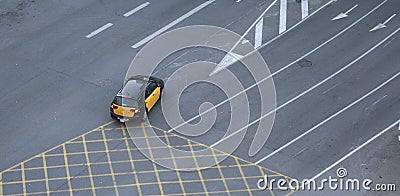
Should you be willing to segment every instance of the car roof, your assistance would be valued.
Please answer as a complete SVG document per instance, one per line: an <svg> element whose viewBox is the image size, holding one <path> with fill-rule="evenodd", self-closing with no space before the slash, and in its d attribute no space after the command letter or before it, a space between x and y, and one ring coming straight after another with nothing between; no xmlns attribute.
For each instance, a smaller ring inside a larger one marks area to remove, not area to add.
<svg viewBox="0 0 400 196"><path fill-rule="evenodd" d="M131 79L127 81L126 81L123 87L120 91L117 96L125 96L129 98L134 99L138 98L143 92L145 88L147 81L140 79Z"/></svg>

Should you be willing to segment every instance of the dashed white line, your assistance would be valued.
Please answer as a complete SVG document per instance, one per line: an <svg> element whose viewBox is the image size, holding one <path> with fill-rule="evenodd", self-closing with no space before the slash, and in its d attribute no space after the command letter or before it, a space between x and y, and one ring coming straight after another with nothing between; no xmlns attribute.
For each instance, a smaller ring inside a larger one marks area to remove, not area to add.
<svg viewBox="0 0 400 196"><path fill-rule="evenodd" d="M130 47L134 48L137 48L143 45L151 40L169 29L182 21L196 13L212 3L216 1L214 0L210 0L208 1L207 1L193 9L188 12L170 23L165 26L157 31L153 33L137 43Z"/></svg>
<svg viewBox="0 0 400 196"><path fill-rule="evenodd" d="M90 38L96 35L112 26L114 25L112 23L108 23L99 28L89 34L84 37L89 38Z"/></svg>
<svg viewBox="0 0 400 196"><path fill-rule="evenodd" d="M371 142L394 127L398 124L400 123L400 119L399 121L395 122L377 134L359 146L341 158L319 173L314 176L311 180L314 180L321 176L331 169L336 166L343 161L367 145Z"/></svg>
<svg viewBox="0 0 400 196"><path fill-rule="evenodd" d="M263 18L261 18L261 20L256 24L255 33L255 43L254 47L257 48L262 45L263 28Z"/></svg>
<svg viewBox="0 0 400 196"><path fill-rule="evenodd" d="M214 109L220 106L237 97L243 93L257 86L263 82L271 78L290 67L300 60L315 52L316 51L338 37L357 24L376 10L385 3L388 1L384 0L382 3L377 6L360 18L332 37L312 50L307 53L299 58L280 69L273 73L269 76L259 81L234 95L227 99L221 102L201 113L187 120L187 122L190 122L196 119L202 115L213 110ZM186 122L178 125L168 130L168 132L172 132L175 129L182 127ZM250 53L251 54L246 54L248 55L252 54ZM330 4L325 4L328 5Z"/></svg>
<svg viewBox="0 0 400 196"><path fill-rule="evenodd" d="M279 34L284 33L282 32L286 31L286 24L287 20L286 22L287 10L287 0L280 0L280 12L279 29Z"/></svg>
<svg viewBox="0 0 400 196"><path fill-rule="evenodd" d="M128 17L132 15L137 12L146 7L151 3L147 2L145 3L144 3L133 9L127 12L122 16L127 17Z"/></svg>
<svg viewBox="0 0 400 196"><path fill-rule="evenodd" d="M308 8L309 10L308 5L308 0L302 0L301 3L302 17L302 19L306 18L308 15Z"/></svg>
<svg viewBox="0 0 400 196"><path fill-rule="evenodd" d="M323 95L332 90L341 84L341 82L340 82L336 84L324 91L322 94Z"/></svg>
<svg viewBox="0 0 400 196"><path fill-rule="evenodd" d="M369 92L352 103L348 105L331 116L327 118L302 134L287 143L266 156L262 158L256 162L254 163L258 164L272 156L299 140L311 132L315 130L330 120L334 118L353 106L361 101L373 93L381 88L394 79L399 75L400 75L400 72L399 72L388 80L383 83ZM355 63L370 53L397 33L400 29L399 27L398 29L393 32L389 35L360 56L355 59L347 65L336 72L316 85L304 92L292 99L292 100L296 98L296 99L301 95L306 93L306 92L311 90L335 76ZM289 101L279 107L286 105L291 102L292 102L290 99ZM266 115L259 118L259 120L260 120L268 115L267 113Z"/></svg>
<svg viewBox="0 0 400 196"><path fill-rule="evenodd" d="M379 103L380 102L388 96L386 95L384 95L384 96L380 98L364 109L367 110L372 107Z"/></svg>

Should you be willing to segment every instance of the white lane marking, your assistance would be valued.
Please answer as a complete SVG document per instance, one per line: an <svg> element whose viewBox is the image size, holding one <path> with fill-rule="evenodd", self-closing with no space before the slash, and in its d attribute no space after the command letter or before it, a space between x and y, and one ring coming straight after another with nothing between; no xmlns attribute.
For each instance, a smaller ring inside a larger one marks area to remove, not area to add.
<svg viewBox="0 0 400 196"><path fill-rule="evenodd" d="M286 20L287 12L286 14L287 10L287 0L280 0L280 12L279 29L279 34L280 34L285 31L286 31L286 26L287 18Z"/></svg>
<svg viewBox="0 0 400 196"><path fill-rule="evenodd" d="M90 38L96 35L112 26L114 25L112 23L108 23L99 28L89 34L84 37L89 38Z"/></svg>
<svg viewBox="0 0 400 196"><path fill-rule="evenodd" d="M146 7L151 3L147 2L145 3L144 3L133 9L127 12L122 16L127 17L128 17L132 15L137 12Z"/></svg>
<svg viewBox="0 0 400 196"><path fill-rule="evenodd" d="M370 95L384 86L395 78L400 74L400 72L394 76L363 96L347 106L324 120L305 132L274 151L266 156L257 161L256 164L258 164L263 161L276 154L290 145L294 143L300 139L321 126L330 120L339 115L348 109L364 99ZM336 72L332 75L322 81L318 84L307 90L308 91L315 88L319 85L335 76L355 63L370 53L394 35L400 30L400 28L397 29L397 30L391 33L391 34L374 46L360 56L355 59L347 65ZM297 95L295 98L298 97ZM260 119L262 118L261 116Z"/></svg>
<svg viewBox="0 0 400 196"><path fill-rule="evenodd" d="M231 52L230 52L221 60L221 64L232 64L232 63L237 61L243 57L242 55Z"/></svg>
<svg viewBox="0 0 400 196"><path fill-rule="evenodd" d="M323 92L322 95L323 95L332 90L341 84L341 82L337 83Z"/></svg>
<svg viewBox="0 0 400 196"><path fill-rule="evenodd" d="M327 172L349 157L371 142L394 127L399 123L400 123L400 119L399 121L395 122L377 134L359 146L344 156L328 167L319 173L314 176L311 180L314 180Z"/></svg>
<svg viewBox="0 0 400 196"><path fill-rule="evenodd" d="M305 18L304 19L299 21L299 22L292 26L290 28L283 32L284 33L279 34L270 40L268 41L257 49L259 50L264 47L268 45L285 34L288 32L289 32L296 27L312 16L317 13L324 8L331 4L334 0L332 0L328 2L327 3L320 7Z"/></svg>
<svg viewBox="0 0 400 196"><path fill-rule="evenodd" d="M263 12L250 26L241 37L230 50L229 52L232 52L237 46L240 42L240 41L244 39L244 38L250 31L263 17L266 13L278 0L274 0ZM216 68L208 75L211 76L217 73L223 69L228 67L228 66L232 64L222 64L221 61ZM228 57L223 57L226 58ZM247 53L246 55L248 55Z"/></svg>
<svg viewBox="0 0 400 196"><path fill-rule="evenodd" d="M306 18L308 15L308 8L309 10L308 5L308 0L302 0L301 3L302 15L302 19Z"/></svg>
<svg viewBox="0 0 400 196"><path fill-rule="evenodd" d="M387 23L391 20L397 15L395 14L394 14L382 23L380 23L373 28L369 30L371 32L381 29L385 28Z"/></svg>
<svg viewBox="0 0 400 196"><path fill-rule="evenodd" d="M236 0L236 3L238 3L242 0Z"/></svg>
<svg viewBox="0 0 400 196"><path fill-rule="evenodd" d="M255 49L259 50L264 47L268 45L272 42L279 38L299 25L304 21L309 18L313 15L317 13L324 8L332 3L335 0L331 0L322 6L317 9L317 10L313 12L302 20L299 21L299 22L292 26L287 30L276 36L270 40L266 43ZM270 4L270 5L248 29L243 35L239 41L244 38L254 25L255 24L256 24L258 20L263 17L268 10L278 1L276 0ZM209 76L211 76L217 73L223 69L226 68L232 64L223 65L219 63L220 66L218 66L213 70ZM231 52L237 45L237 44L232 47ZM249 53L244 55L245 56L252 54L252 52Z"/></svg>
<svg viewBox="0 0 400 196"><path fill-rule="evenodd" d="M131 47L133 48L137 48L148 42L159 35L166 31L177 24L189 17L201 10L212 3L216 1L214 0L210 0L205 2L193 9L188 12L170 23L165 26L157 31L148 36Z"/></svg>
<svg viewBox="0 0 400 196"><path fill-rule="evenodd" d="M400 121L399 119L398 127L398 131L400 131ZM400 136L399 134L398 139L400 142Z"/></svg>
<svg viewBox="0 0 400 196"><path fill-rule="evenodd" d="M373 103L367 107L366 106L365 110L370 110L368 109L374 106L380 102L388 96L386 95L384 95L384 96L380 98Z"/></svg>
<svg viewBox="0 0 400 196"><path fill-rule="evenodd" d="M290 63L282 68L256 83L250 86L238 93L225 100L205 111L189 119L187 122L190 122L194 120L204 114L211 111L216 108L235 98L245 92L257 86L261 83L271 78L293 65L300 60L306 57L314 52L320 48L331 42L333 40L338 37L351 28L357 24L366 17L372 13L381 6L388 1L384 0L384 1L369 12L338 33L323 43L318 46L301 57ZM181 124L177 126L174 128L169 129L168 132L172 132L175 129L181 127L187 123L181 123ZM248 55L252 54L250 53L251 54L246 54Z"/></svg>
<svg viewBox="0 0 400 196"><path fill-rule="evenodd" d="M262 45L263 28L263 18L261 18L261 20L256 24L255 33L255 43L254 47L257 48Z"/></svg>
<svg viewBox="0 0 400 196"><path fill-rule="evenodd" d="M258 122L262 119L281 109L282 108L298 99L316 88L345 70L351 66L370 53L386 41L400 30L400 28L399 28L387 37L358 57L351 62L323 80L312 87L303 92L279 106L275 109L260 117L256 120L250 123L244 127L217 142L218 143L229 138L234 135L247 128ZM366 97L362 97L362 99L352 103L352 104L326 119L309 130L305 132L296 138L279 148L268 155L262 158L254 164L258 164L268 158L274 155L303 137L314 130L328 121L341 113L360 101ZM211 147L215 146L216 145L211 145ZM376 90L372 91L375 92ZM369 95L368 93L367 96Z"/></svg>
<svg viewBox="0 0 400 196"><path fill-rule="evenodd" d="M343 13L343 12L338 14L338 15L333 18L332 17L332 21L338 20L344 18L348 17L348 15L351 11L357 7L358 7L358 4L355 5L347 11Z"/></svg>

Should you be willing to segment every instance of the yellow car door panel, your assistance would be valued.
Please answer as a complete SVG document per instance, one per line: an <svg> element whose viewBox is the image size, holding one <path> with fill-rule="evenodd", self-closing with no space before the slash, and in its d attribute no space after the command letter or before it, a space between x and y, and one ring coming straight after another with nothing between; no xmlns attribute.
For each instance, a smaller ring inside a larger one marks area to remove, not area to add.
<svg viewBox="0 0 400 196"><path fill-rule="evenodd" d="M146 98L145 102L147 110L148 111L150 111L152 108L156 103L160 97L161 88L159 87L158 87Z"/></svg>

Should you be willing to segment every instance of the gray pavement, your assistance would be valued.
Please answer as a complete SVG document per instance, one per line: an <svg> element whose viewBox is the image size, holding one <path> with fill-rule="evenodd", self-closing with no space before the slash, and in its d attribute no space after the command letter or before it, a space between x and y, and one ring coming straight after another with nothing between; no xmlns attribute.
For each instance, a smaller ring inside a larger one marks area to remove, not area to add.
<svg viewBox="0 0 400 196"><path fill-rule="evenodd" d="M346 167L350 178L369 178L378 183L395 183L400 187L398 161L399 144L397 126L369 143L370 139L400 118L400 105L399 94L400 78L394 77L400 70L398 53L400 45L399 37L400 17L396 15L384 28L370 33L372 28L395 14L399 15L400 2L393 0L382 1L368 0L344 0L334 1L300 23L301 4L288 0L287 22L289 30L277 38L279 22L279 0L265 16L263 30L263 45L258 49L269 65L276 86L278 110L271 136L260 152L253 157L249 157L248 151L257 127L250 126L242 143L233 154L232 160L242 160L256 168L260 167L295 179L312 178L320 179L336 175L337 167ZM149 5L131 16L123 17L125 13L146 1L99 1L59 2L49 0L43 1L16 1L2 0L0 4L0 68L1 127L0 132L0 171L8 172L14 170L20 171L26 160L60 144L71 144L70 139L83 134L87 131L111 121L108 106L114 94L120 86L130 62L140 48L132 49L133 45L205 1L149 1ZM242 35L252 23L273 1L227 1L214 1L202 10L179 23L172 28L202 24L220 26ZM186 120L197 115L200 104L207 101L217 104L227 98L221 90L209 84L196 84L186 89L180 100L181 114ZM219 62L225 53L203 48L195 48L178 52L165 59L158 67L155 75L165 79L180 67L188 63L203 60ZM229 123L230 107L228 103L218 108L217 122L207 134L187 139L210 146L223 136ZM242 64L238 62L228 66L246 88L255 82ZM255 88L246 92L250 100L251 122L260 117L260 104L259 91ZM339 194L360 195L390 194L395 196L397 192L344 191L340 192L324 190L319 192L297 192L298 194L335 195ZM160 103L148 114L151 124L165 130L170 129L162 117ZM270 194L254 189L254 172L243 173L240 179L253 178L251 188L247 187L237 194ZM107 23L114 23L111 27L89 39L84 37ZM116 194L120 184L110 184L98 194ZM95 187L102 187L93 183L76 190L84 194L93 193ZM310 14L329 1L309 1ZM163 192L155 188L150 192L135 190L140 194L159 194L174 190L171 185ZM221 193L217 186L205 185L218 194L229 192L231 184L227 183ZM348 17L334 21L330 19L349 9L355 5L355 9L348 13ZM193 194L206 194L207 188L197 190L200 185L193 184ZM3 185L2 191L9 190L23 194L23 189L16 187L10 188ZM254 44L254 29L245 38ZM123 184L129 180L119 175L117 182ZM351 152L366 141L367 145L356 152ZM164 181L182 181L176 176ZM185 192L182 183L180 191L171 193L179 194ZM147 182L154 178L141 176ZM139 172L147 166L134 168ZM87 178L86 175L77 174L78 178ZM230 166L229 160L220 166ZM240 186L239 182L232 182L232 186ZM110 125L118 127L118 123L114 122ZM289 192L273 192L279 195ZM117 144L109 150L118 149ZM60 189L68 191L68 186ZM188 179L193 175L185 174ZM15 165L12 170L5 170Z"/></svg>

